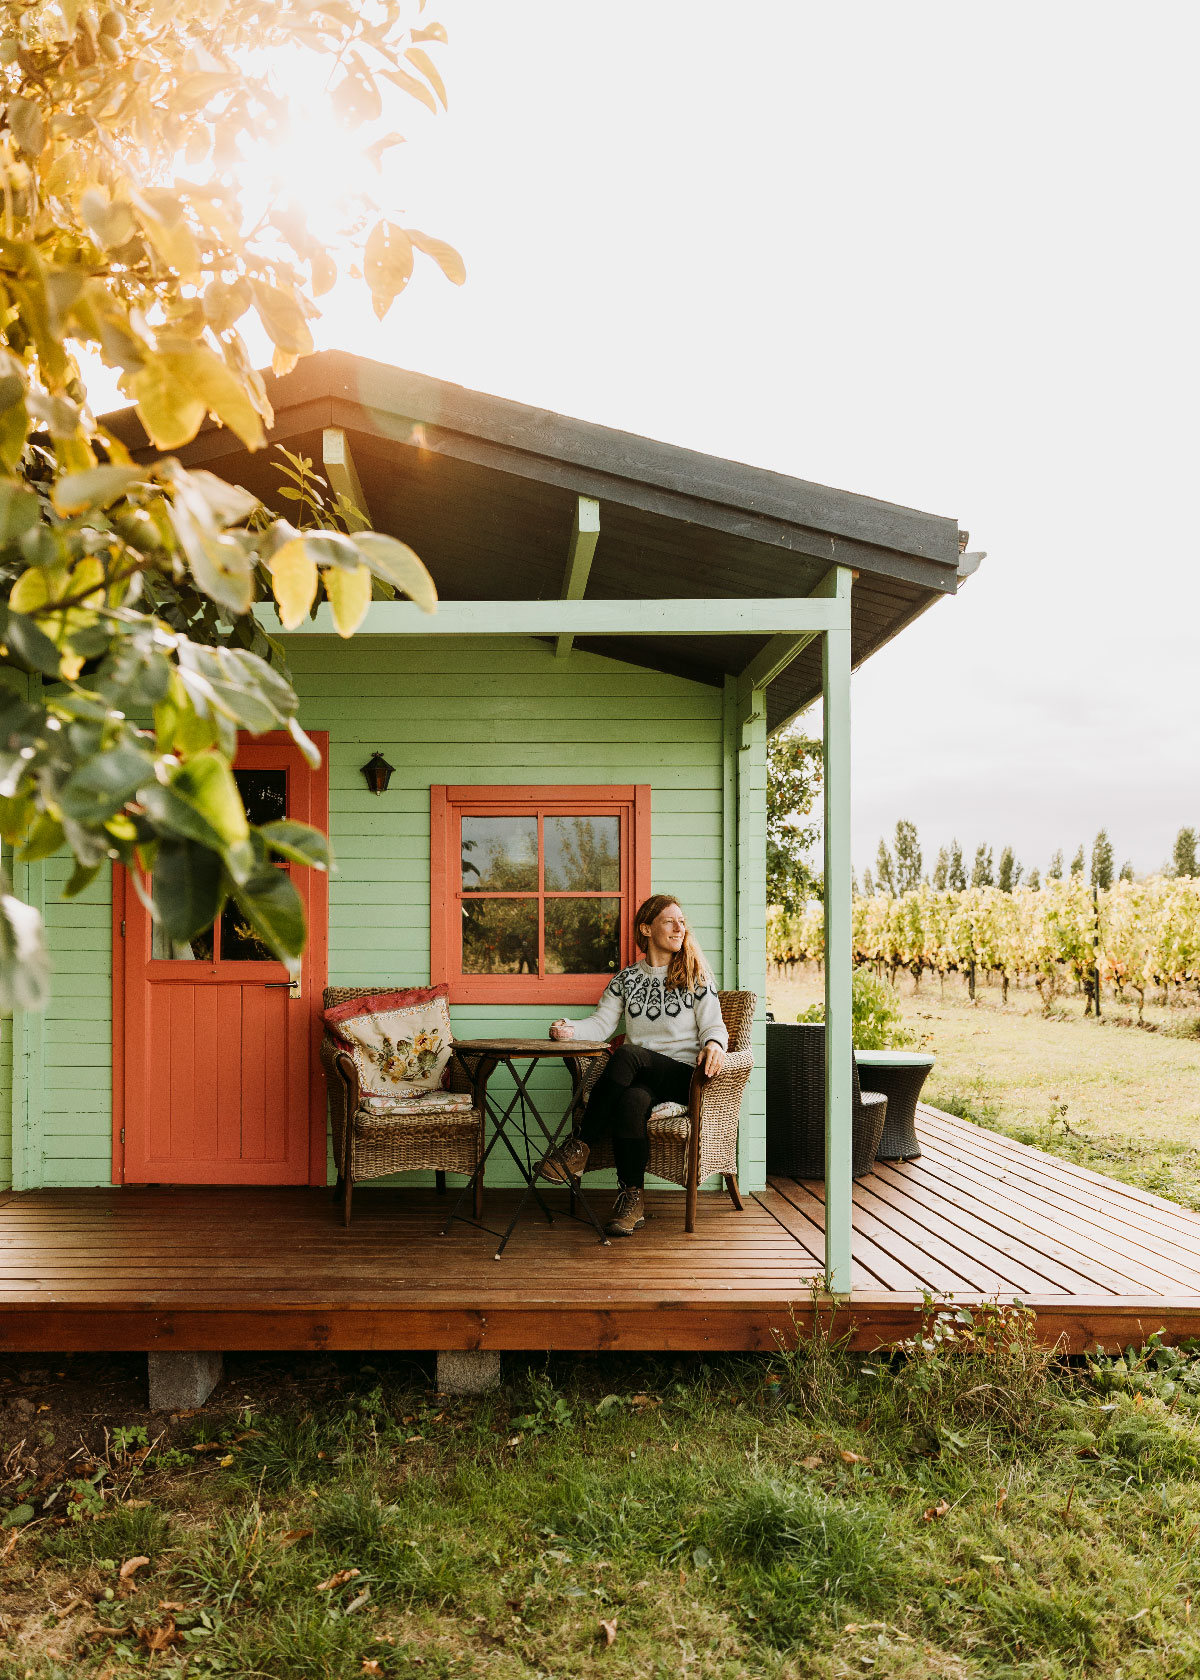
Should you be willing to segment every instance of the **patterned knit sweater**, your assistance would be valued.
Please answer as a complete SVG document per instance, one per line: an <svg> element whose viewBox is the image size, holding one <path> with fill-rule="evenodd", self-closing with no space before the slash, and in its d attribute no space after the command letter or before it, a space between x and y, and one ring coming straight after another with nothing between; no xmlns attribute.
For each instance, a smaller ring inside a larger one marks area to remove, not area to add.
<svg viewBox="0 0 1200 1680"><path fill-rule="evenodd" d="M615 1034L623 1016L626 1041L693 1065L703 1044L714 1042L723 1050L728 1048L728 1036L715 987L703 984L694 991L665 988L666 967L652 967L644 959L620 971L608 984L594 1012L585 1019L571 1021L578 1039L603 1042Z"/></svg>

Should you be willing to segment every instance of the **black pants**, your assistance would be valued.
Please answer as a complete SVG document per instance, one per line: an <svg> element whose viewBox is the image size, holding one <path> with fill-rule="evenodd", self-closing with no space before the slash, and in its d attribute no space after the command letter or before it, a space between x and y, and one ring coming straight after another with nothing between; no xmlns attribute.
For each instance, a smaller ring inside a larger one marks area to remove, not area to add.
<svg viewBox="0 0 1200 1680"><path fill-rule="evenodd" d="M624 1187L643 1187L649 1152L647 1122L651 1109L663 1102L687 1103L694 1067L652 1050L625 1044L612 1054L589 1099L578 1134L591 1149L610 1136L620 1184Z"/></svg>

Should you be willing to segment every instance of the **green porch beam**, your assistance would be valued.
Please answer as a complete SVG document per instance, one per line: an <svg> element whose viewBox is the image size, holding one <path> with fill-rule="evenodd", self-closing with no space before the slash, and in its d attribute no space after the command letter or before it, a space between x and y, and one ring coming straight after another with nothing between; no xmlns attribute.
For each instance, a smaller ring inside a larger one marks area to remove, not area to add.
<svg viewBox="0 0 1200 1680"><path fill-rule="evenodd" d="M849 601L804 597L603 600L445 601L430 615L409 601L373 601L356 635L425 636L538 636L725 635L818 632L849 627ZM329 605L322 601L314 617L287 634L336 635ZM273 605L262 602L255 610L261 622L275 635L284 634Z"/></svg>
<svg viewBox="0 0 1200 1680"><path fill-rule="evenodd" d="M563 600L580 600L584 597L600 531L600 504L596 499L580 495L577 499L572 533L561 593ZM556 657L562 659L569 655L574 638L569 632L559 635L556 648Z"/></svg>
<svg viewBox="0 0 1200 1680"><path fill-rule="evenodd" d="M371 528L372 520L346 434L341 428L325 427L322 433L322 460L331 487L350 504L364 529Z"/></svg>
<svg viewBox="0 0 1200 1680"><path fill-rule="evenodd" d="M825 1145L826 1161L825 1262L826 1286L832 1295L849 1296L852 1285L852 910L850 808L850 692L851 658L849 616L852 574L849 568L837 567L821 585L847 612L844 626L828 629L824 637L822 672L824 772L825 1056Z"/></svg>
<svg viewBox="0 0 1200 1680"><path fill-rule="evenodd" d="M816 632L809 632L798 635L777 634L768 642L740 673L739 682L743 692L766 686L785 670L813 639Z"/></svg>

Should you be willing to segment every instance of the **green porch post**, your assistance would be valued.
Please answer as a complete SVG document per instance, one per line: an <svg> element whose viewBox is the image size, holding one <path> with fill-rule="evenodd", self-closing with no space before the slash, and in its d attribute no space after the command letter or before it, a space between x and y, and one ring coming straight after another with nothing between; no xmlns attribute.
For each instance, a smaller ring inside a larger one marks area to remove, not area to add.
<svg viewBox="0 0 1200 1680"><path fill-rule="evenodd" d="M824 760L824 848L826 1119L825 1266L827 1287L832 1294L849 1295L851 1288L852 1133L852 906L850 834L850 682L851 660L849 609L852 574L847 567L837 567L820 591L846 604L846 626L824 631L822 673Z"/></svg>

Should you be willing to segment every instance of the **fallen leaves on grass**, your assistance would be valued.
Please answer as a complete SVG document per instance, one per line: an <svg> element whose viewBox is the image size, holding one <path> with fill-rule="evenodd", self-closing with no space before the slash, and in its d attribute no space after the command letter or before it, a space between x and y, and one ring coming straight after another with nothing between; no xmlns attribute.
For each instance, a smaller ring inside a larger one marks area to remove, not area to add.
<svg viewBox="0 0 1200 1680"><path fill-rule="evenodd" d="M279 1545L285 1548L296 1544L312 1535L314 1531L312 1527L302 1527L284 1531L279 1537Z"/></svg>
<svg viewBox="0 0 1200 1680"><path fill-rule="evenodd" d="M617 1635L617 1618L613 1617L610 1621L602 1619L599 1623L598 1633L597 1637L602 1640L603 1645L606 1649L614 1645Z"/></svg>
<svg viewBox="0 0 1200 1680"><path fill-rule="evenodd" d="M361 1670L362 1674L379 1676L383 1675L384 1671L381 1664L377 1659L363 1657Z"/></svg>
<svg viewBox="0 0 1200 1680"><path fill-rule="evenodd" d="M359 1568L345 1568L335 1572L325 1580L317 1584L314 1590L318 1592L331 1591L343 1585L348 1581L360 1575Z"/></svg>
<svg viewBox="0 0 1200 1680"><path fill-rule="evenodd" d="M1002 1486L997 1493L995 1509L998 1514L1008 1500L1008 1488Z"/></svg>
<svg viewBox="0 0 1200 1680"><path fill-rule="evenodd" d="M120 1581L126 1581L140 1568L149 1564L150 1560L147 1556L136 1556L128 1559L121 1565L118 1573Z"/></svg>
<svg viewBox="0 0 1200 1680"><path fill-rule="evenodd" d="M632 1408L636 1410L651 1409L661 1407L662 1401L660 1397L644 1393L636 1393L631 1396L629 1403Z"/></svg>
<svg viewBox="0 0 1200 1680"><path fill-rule="evenodd" d="M800 1462L801 1467L808 1470L815 1470L822 1466L823 1461L820 1455L813 1454L803 1458Z"/></svg>
<svg viewBox="0 0 1200 1680"><path fill-rule="evenodd" d="M923 1518L927 1522L943 1518L949 1512L951 1508L948 1502L942 1498L937 1504L924 1509Z"/></svg>
<svg viewBox="0 0 1200 1680"><path fill-rule="evenodd" d="M866 1462L863 1456L850 1450L842 1449L839 1454L842 1461L847 1464L854 1464Z"/></svg>
<svg viewBox="0 0 1200 1680"><path fill-rule="evenodd" d="M183 1643L183 1635L178 1631L173 1617L168 1616L162 1624L157 1626L147 1624L136 1629L137 1640L147 1653L152 1655L169 1650L173 1646Z"/></svg>

